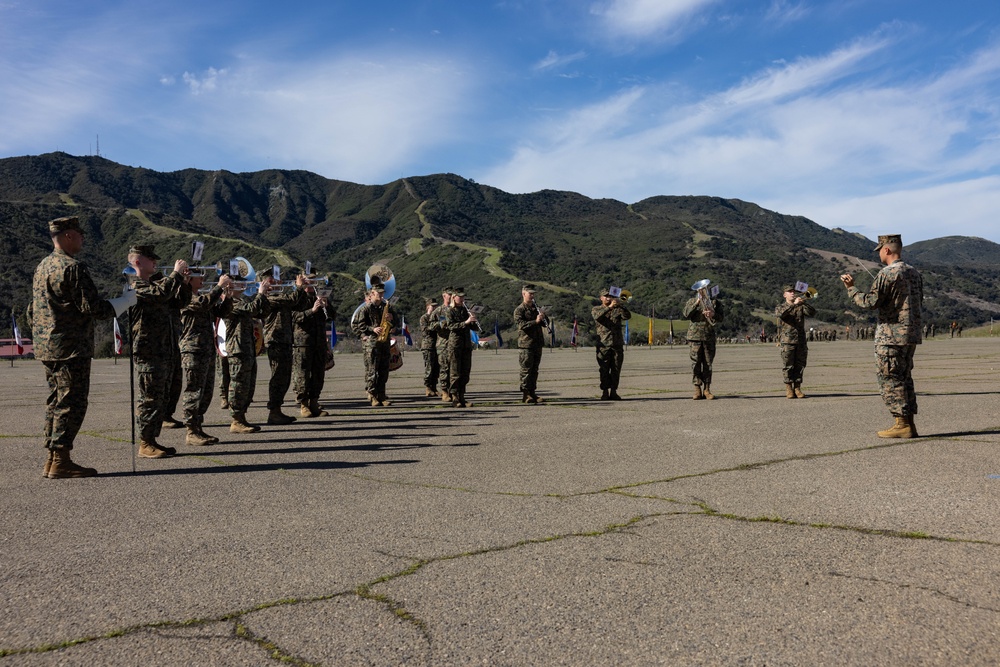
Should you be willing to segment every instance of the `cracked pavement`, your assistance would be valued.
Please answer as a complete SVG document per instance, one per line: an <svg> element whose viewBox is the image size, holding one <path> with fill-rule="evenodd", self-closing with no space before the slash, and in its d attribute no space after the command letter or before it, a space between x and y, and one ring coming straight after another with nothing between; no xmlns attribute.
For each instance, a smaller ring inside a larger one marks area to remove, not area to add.
<svg viewBox="0 0 1000 667"><path fill-rule="evenodd" d="M997 409L1000 338L937 339L918 347L914 377L919 399L918 440L881 440L873 433L891 422L877 392L871 342L812 343L805 378L806 400L785 400L777 349L767 345L720 345L715 365L715 401L691 401L687 348L627 351L619 402L599 402L593 349L545 351L539 383L542 406L518 403L516 350L476 352L469 395L476 407L459 411L422 396L420 352L407 353L404 367L389 378L390 408L369 408L363 401L361 355L338 355L323 397L330 415L237 437L216 402L206 415L206 430L223 438L215 447L185 447L182 430L164 430L160 441L183 455L168 460L133 460L130 450L128 362L94 361L90 409L73 458L103 473L88 480L44 480L40 431L47 390L41 365L30 360L0 366L5 397L0 422L2 504L0 665L268 665L279 661L302 665L803 665L994 665L1000 648L1000 527L1000 413ZM268 371L263 363L250 420L264 420Z"/></svg>

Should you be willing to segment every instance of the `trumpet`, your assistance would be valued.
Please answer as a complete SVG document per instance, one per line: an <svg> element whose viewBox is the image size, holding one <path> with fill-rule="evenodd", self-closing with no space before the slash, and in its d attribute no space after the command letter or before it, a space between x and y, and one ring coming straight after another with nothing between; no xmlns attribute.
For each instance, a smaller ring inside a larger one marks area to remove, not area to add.
<svg viewBox="0 0 1000 667"><path fill-rule="evenodd" d="M622 289L620 293L620 300L625 303L629 303L633 297L632 291L626 289Z"/></svg>
<svg viewBox="0 0 1000 667"><path fill-rule="evenodd" d="M818 290L814 287L809 287L802 295L802 300L814 299L818 297Z"/></svg>
<svg viewBox="0 0 1000 667"><path fill-rule="evenodd" d="M216 271L216 275L219 276L226 272L223 262L219 261L217 264L208 266L189 266L187 270L202 272ZM155 267L157 271L166 272L171 272L173 269L173 265L168 266L157 266Z"/></svg>
<svg viewBox="0 0 1000 667"><path fill-rule="evenodd" d="M714 312L714 307L708 293L708 287L710 284L710 279L703 279L695 283L691 286L691 290L697 292L697 297L700 304L706 321L710 326L714 327L715 323L712 317L708 316L708 312Z"/></svg>

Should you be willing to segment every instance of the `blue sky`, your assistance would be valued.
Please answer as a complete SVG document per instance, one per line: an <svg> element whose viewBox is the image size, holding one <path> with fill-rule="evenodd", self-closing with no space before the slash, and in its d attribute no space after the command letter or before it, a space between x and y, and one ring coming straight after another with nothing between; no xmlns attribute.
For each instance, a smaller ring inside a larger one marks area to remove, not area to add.
<svg viewBox="0 0 1000 667"><path fill-rule="evenodd" d="M310 170L334 179L378 185L405 176L452 172L514 193L558 188L632 203L657 194L734 197L875 238L879 233L902 232L905 243L955 234L1000 240L1000 2L899 0L503 0L313 1L200 0L0 0L0 158L61 150L79 156L94 153L99 134L101 155L121 163L168 172L189 167L240 172L274 168Z"/></svg>

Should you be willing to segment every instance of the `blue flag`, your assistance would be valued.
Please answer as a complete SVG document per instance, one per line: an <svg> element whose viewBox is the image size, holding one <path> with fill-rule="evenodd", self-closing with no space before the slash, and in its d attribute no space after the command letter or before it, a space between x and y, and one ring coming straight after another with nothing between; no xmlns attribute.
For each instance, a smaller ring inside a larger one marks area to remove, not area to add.
<svg viewBox="0 0 1000 667"><path fill-rule="evenodd" d="M500 332L499 327L498 320L499 319L495 318L494 334L495 334L497 341L497 348L503 347L503 343Z"/></svg>
<svg viewBox="0 0 1000 667"><path fill-rule="evenodd" d="M337 333L335 327L335 323L331 322L330 337L331 349L336 345L338 340Z"/></svg>
<svg viewBox="0 0 1000 667"><path fill-rule="evenodd" d="M470 333L471 341L474 345L478 347L479 343L479 334L475 331L470 329Z"/></svg>
<svg viewBox="0 0 1000 667"><path fill-rule="evenodd" d="M625 322L624 343L626 347L629 343L629 324L627 320Z"/></svg>

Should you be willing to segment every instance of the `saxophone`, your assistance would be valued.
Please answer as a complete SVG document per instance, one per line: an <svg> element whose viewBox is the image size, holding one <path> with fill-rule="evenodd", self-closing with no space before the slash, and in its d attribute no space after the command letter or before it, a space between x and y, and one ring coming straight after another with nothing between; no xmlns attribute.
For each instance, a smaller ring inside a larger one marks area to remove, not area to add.
<svg viewBox="0 0 1000 667"><path fill-rule="evenodd" d="M381 327L381 332L377 338L377 343L384 343L389 341L391 333L391 326L389 314L390 305L388 300L386 298L380 325Z"/></svg>

